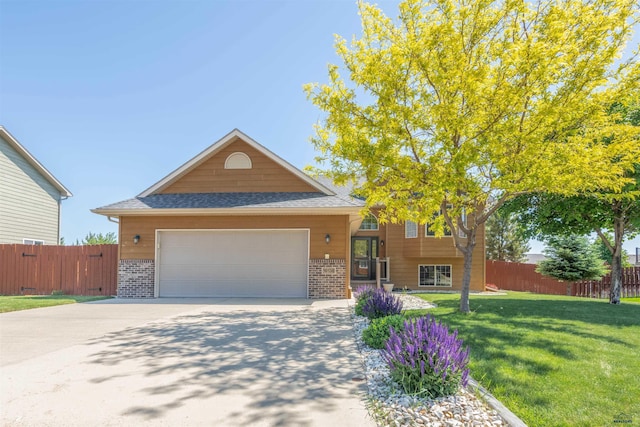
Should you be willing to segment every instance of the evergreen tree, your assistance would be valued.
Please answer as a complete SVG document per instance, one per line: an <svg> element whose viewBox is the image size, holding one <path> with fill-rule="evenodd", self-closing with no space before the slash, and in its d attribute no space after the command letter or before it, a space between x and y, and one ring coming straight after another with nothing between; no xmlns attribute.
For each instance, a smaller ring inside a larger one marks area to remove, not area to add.
<svg viewBox="0 0 640 427"><path fill-rule="evenodd" d="M585 236L569 235L571 236L557 236L549 237L547 241L547 247L543 252L547 258L539 263L536 271L544 275L571 282L576 281L592 279L598 279L607 274L608 270Z"/></svg>

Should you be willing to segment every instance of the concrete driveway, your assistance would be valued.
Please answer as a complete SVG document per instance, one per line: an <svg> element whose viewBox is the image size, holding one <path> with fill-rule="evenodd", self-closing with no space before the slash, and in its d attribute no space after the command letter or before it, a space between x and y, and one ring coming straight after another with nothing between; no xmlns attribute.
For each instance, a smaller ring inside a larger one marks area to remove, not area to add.
<svg viewBox="0 0 640 427"><path fill-rule="evenodd" d="M363 373L355 343L346 301L221 299L110 300L0 314L0 424L10 426L113 426L136 425L203 426L375 426L368 416L361 396L364 392Z"/></svg>

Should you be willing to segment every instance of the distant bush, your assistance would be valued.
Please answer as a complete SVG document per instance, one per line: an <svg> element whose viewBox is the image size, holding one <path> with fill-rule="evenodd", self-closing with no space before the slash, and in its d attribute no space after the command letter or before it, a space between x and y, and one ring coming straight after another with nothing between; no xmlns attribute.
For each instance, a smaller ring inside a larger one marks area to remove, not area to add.
<svg viewBox="0 0 640 427"><path fill-rule="evenodd" d="M405 320L404 316L400 315L393 315L372 320L370 324L362 333L362 339L367 345L373 348L380 349L384 348L385 345L390 336L390 330L400 331L403 329Z"/></svg>
<svg viewBox="0 0 640 427"><path fill-rule="evenodd" d="M460 385L466 386L468 381L468 364L469 348L463 349L463 341L457 338L457 330L450 334L446 326L428 315L405 323L403 331L392 331L383 351L383 357L389 365L391 376L397 383L401 385L406 393L426 396L434 398L456 394Z"/></svg>
<svg viewBox="0 0 640 427"><path fill-rule="evenodd" d="M363 303L362 310L363 315L370 319L374 319L387 316L399 314L401 313L403 305L400 299L390 293L386 292L382 289L376 289L370 297Z"/></svg>
<svg viewBox="0 0 640 427"><path fill-rule="evenodd" d="M364 306L367 301L372 298L375 288L368 286L359 286L354 293L356 301L354 309L356 315L364 316L363 309Z"/></svg>

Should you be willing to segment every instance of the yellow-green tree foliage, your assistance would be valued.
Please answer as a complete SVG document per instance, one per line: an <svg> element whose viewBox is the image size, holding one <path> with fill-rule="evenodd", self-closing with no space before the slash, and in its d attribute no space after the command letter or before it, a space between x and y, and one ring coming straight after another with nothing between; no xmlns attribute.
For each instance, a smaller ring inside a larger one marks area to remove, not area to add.
<svg viewBox="0 0 640 427"><path fill-rule="evenodd" d="M380 203L386 207L379 220L395 222L411 220L423 223L433 222L433 213L443 209L433 225L441 234L445 224L452 230L455 244L465 257L460 311L467 312L471 260L478 230L495 210L513 196L538 190L566 195L606 188L618 192L625 182L623 174L640 155L632 127L614 123L605 108L637 86L640 69L635 59L616 64L638 18L637 0L540 1L442 0L407 0L400 3L398 18L390 19L376 6L359 2L363 34L349 42L337 36L336 49L344 66L329 65L329 83L304 86L309 99L326 113L312 141L321 154L318 160L337 182L353 180L369 205ZM604 135L615 136L615 143L607 145L601 142Z"/></svg>

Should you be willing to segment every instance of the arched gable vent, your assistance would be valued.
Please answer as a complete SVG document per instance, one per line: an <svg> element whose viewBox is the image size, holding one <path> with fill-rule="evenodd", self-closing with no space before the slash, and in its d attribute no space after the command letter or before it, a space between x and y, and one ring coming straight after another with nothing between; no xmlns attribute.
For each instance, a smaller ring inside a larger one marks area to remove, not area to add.
<svg viewBox="0 0 640 427"><path fill-rule="evenodd" d="M227 158L225 162L224 169L252 169L252 164L251 160L247 154L240 152L231 153Z"/></svg>

